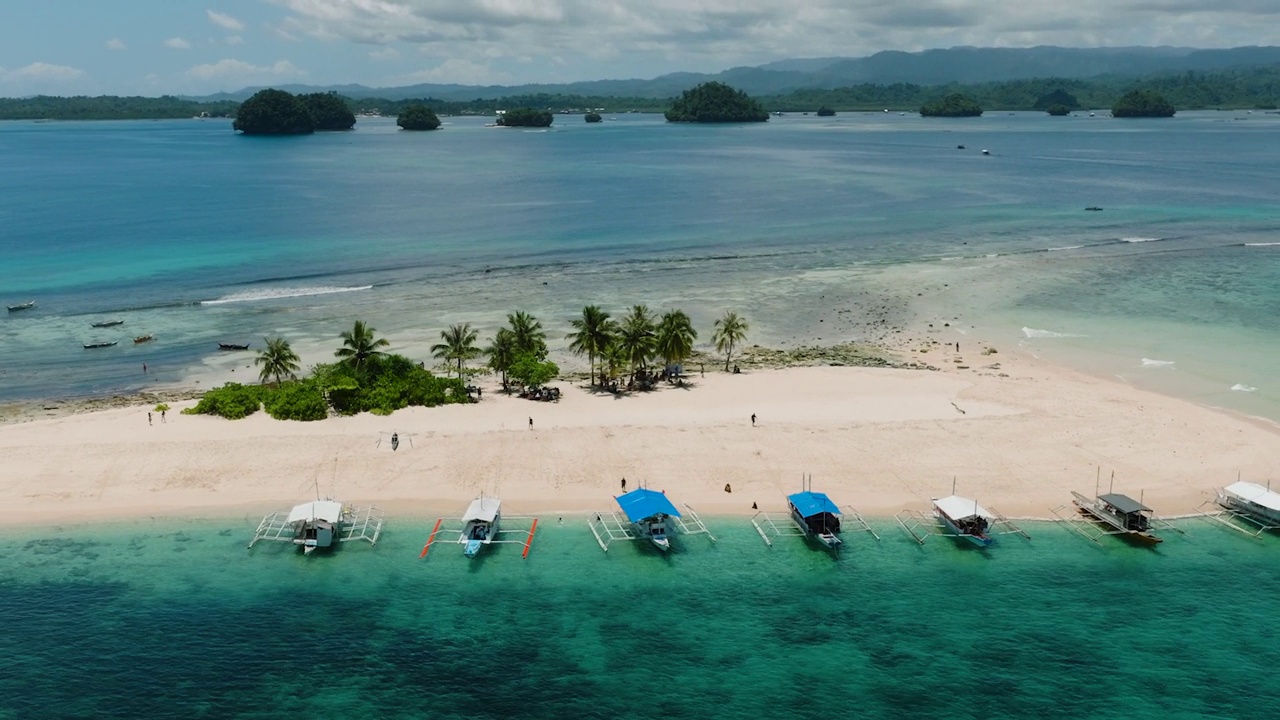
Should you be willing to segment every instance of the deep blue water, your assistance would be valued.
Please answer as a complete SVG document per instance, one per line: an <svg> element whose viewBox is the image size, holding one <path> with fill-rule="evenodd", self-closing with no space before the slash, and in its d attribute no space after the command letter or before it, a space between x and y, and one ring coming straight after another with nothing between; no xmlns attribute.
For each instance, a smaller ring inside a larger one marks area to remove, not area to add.
<svg viewBox="0 0 1280 720"><path fill-rule="evenodd" d="M719 542L681 537L671 557L623 543L602 554L579 515L543 524L527 561L514 546L468 562L456 546L437 545L425 561L417 553L432 523L392 517L382 542L304 558L290 547L244 547L257 519L126 524L5 531L0 546L0 715L7 718L384 717L481 718L552 717L793 718L1269 718L1280 698L1280 651L1270 624L1280 583L1276 538L1249 539L1203 521L1187 523L1154 552L1109 539L1097 546L1055 524L1030 523L1031 541L1003 539L986 552L934 537L922 548L891 524L877 523L884 540L853 536L840 562L792 537L765 548L745 518L711 518Z"/></svg>
<svg viewBox="0 0 1280 720"><path fill-rule="evenodd" d="M311 361L322 359L351 320L364 318L409 354L421 355L446 324L471 320L486 334L512 309L530 310L556 331L590 301L616 311L637 302L685 308L705 333L722 308L737 309L753 321L753 342L794 344L868 338L865 326L818 326L815 310L872 305L865 295L915 300L917 285L952 289L936 303L998 337L1022 338L1022 326L1078 338L1038 339L1039 350L1209 402L1280 418L1280 392L1259 368L1280 345L1280 244L1280 232L1277 115L1191 112L1162 122L1015 114L951 121L865 112L828 119L791 115L753 126L694 127L668 124L656 116L622 114L590 127L575 116L559 116L550 132L488 128L482 118L453 118L436 133L400 133L390 119L361 119L355 131L298 138L245 138L221 121L0 123L0 149L7 167L0 179L0 294L6 304L36 299L37 310L0 317L0 400L132 390L156 382L188 382L209 366L225 374L235 362L216 355L216 341L257 342L264 335L284 334ZM1174 371L1155 376L1143 359L1175 361ZM84 341L121 340L116 348L85 352ZM125 318L114 331L92 330L91 321ZM134 347L131 338L154 333L155 342Z"/></svg>

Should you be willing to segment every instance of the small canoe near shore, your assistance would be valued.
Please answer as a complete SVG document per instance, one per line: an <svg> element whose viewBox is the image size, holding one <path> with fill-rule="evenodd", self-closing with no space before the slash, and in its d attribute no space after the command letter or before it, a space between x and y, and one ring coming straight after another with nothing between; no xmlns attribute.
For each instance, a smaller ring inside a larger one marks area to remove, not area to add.
<svg viewBox="0 0 1280 720"><path fill-rule="evenodd" d="M148 342L154 339L154 336L150 334L146 335L140 336L134 338L133 343L138 344Z"/></svg>
<svg viewBox="0 0 1280 720"><path fill-rule="evenodd" d="M36 302L34 300L14 305L8 305L7 308L8 312L16 312L31 309L36 306Z"/></svg>
<svg viewBox="0 0 1280 720"><path fill-rule="evenodd" d="M113 327L121 325L124 323L124 320L110 320L100 322L92 323L91 327L96 328L102 328Z"/></svg>
<svg viewBox="0 0 1280 720"><path fill-rule="evenodd" d="M86 343L82 346L86 349L93 349L117 346L118 341L110 341L108 342L100 342Z"/></svg>
<svg viewBox="0 0 1280 720"><path fill-rule="evenodd" d="M249 344L243 344L225 343L219 342L218 345L220 350L227 350L231 351L248 350L250 346Z"/></svg>

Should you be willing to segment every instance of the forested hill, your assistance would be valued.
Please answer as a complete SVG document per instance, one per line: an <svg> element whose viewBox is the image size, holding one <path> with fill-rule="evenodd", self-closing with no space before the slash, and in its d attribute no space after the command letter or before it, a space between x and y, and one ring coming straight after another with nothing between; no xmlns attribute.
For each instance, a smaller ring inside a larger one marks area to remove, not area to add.
<svg viewBox="0 0 1280 720"><path fill-rule="evenodd" d="M1055 78L969 84L921 85L902 83L857 85L833 89L811 89L778 94L754 96L767 111L814 111L823 106L839 111L889 109L914 112L923 105L959 91L987 110L1034 110L1038 100L1059 90L1074 96L1080 108L1109 109L1121 96L1134 89L1155 90L1179 110L1210 108L1275 108L1280 101L1280 65L1272 67L1214 73L1191 72L1142 78L1110 77L1086 80ZM97 97L56 98L43 96L19 99L0 99L0 119L119 119L186 118L204 114L217 117L233 116L239 103L224 100L207 104L179 98ZM411 104L423 104L439 115L494 115L496 110L524 107L561 111L583 111L597 109L613 113L633 111L661 112L671 107L671 98L618 97L538 94L455 101L430 98L396 100L372 98L346 99L354 112L371 111L394 117Z"/></svg>

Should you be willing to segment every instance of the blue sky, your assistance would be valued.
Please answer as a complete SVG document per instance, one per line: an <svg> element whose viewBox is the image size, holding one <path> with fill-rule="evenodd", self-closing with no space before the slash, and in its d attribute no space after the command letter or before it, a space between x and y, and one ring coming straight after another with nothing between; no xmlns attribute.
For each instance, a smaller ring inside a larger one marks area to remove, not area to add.
<svg viewBox="0 0 1280 720"><path fill-rule="evenodd" d="M673 71L711 71L793 57L858 56L886 49L913 50L960 45L1021 46L1173 45L1208 47L1274 44L1280 0L959 0L212 0L0 0L0 95L57 94L204 94L263 85L289 83L391 86L418 83L511 84L654 76Z"/></svg>

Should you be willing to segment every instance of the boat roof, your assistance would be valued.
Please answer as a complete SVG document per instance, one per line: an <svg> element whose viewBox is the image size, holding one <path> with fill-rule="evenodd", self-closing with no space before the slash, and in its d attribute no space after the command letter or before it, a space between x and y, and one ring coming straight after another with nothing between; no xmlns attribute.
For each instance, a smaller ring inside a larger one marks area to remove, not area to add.
<svg viewBox="0 0 1280 720"><path fill-rule="evenodd" d="M1224 491L1249 502L1274 511L1280 511L1280 494L1256 483L1244 481L1239 481L1225 486Z"/></svg>
<svg viewBox="0 0 1280 720"><path fill-rule="evenodd" d="M627 516L630 521L635 522L660 514L664 514L679 517L680 513L663 492L641 488L615 498L618 504Z"/></svg>
<svg viewBox="0 0 1280 720"><path fill-rule="evenodd" d="M954 520L959 520L977 516L989 519L994 518L988 510L977 504L976 500L956 495L933 500L935 507L950 518Z"/></svg>
<svg viewBox="0 0 1280 720"><path fill-rule="evenodd" d="M826 494L806 491L787 496L788 501L795 507L802 517L806 518L828 513L834 515L842 515L838 507Z"/></svg>
<svg viewBox="0 0 1280 720"><path fill-rule="evenodd" d="M290 524L301 521L308 521L321 520L335 523L340 520L343 506L341 502L329 500L317 500L295 506L291 511L286 522Z"/></svg>
<svg viewBox="0 0 1280 720"><path fill-rule="evenodd" d="M1128 514L1143 511L1152 511L1152 509L1126 495L1114 493L1099 495L1099 499L1109 504L1118 511L1124 514Z"/></svg>
<svg viewBox="0 0 1280 720"><path fill-rule="evenodd" d="M461 518L463 522L475 520L488 522L492 522L498 515L501 502L499 498L482 496L473 500Z"/></svg>

